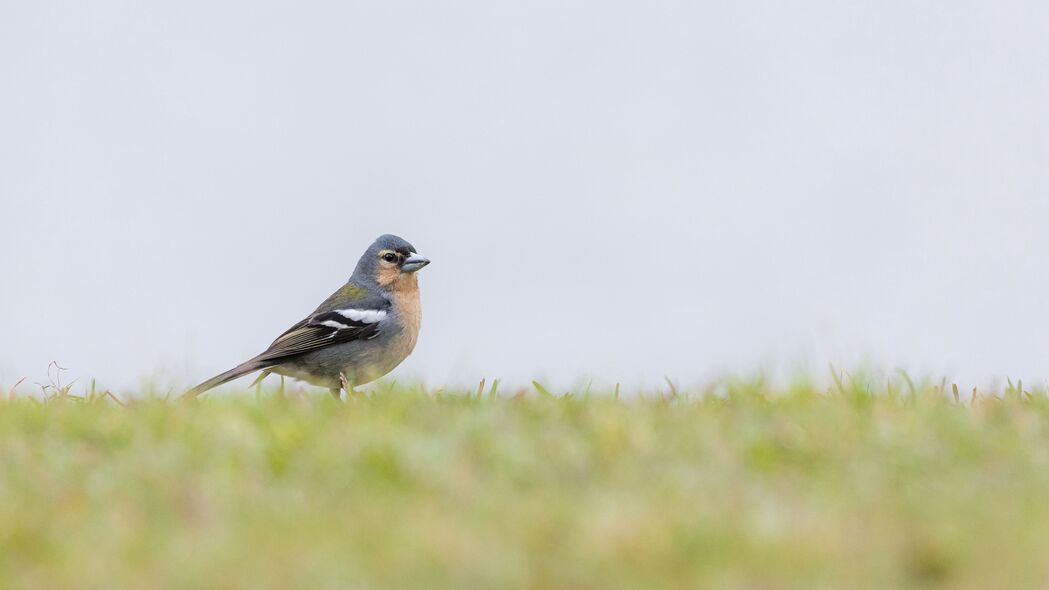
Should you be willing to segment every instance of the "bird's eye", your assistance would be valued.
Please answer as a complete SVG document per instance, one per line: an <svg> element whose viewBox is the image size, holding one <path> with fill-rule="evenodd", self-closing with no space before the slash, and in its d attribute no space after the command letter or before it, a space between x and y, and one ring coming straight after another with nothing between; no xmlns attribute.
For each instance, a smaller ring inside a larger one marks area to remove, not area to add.
<svg viewBox="0 0 1049 590"><path fill-rule="evenodd" d="M396 255L392 253L387 253L382 256L383 260L389 263L396 263L398 259Z"/></svg>

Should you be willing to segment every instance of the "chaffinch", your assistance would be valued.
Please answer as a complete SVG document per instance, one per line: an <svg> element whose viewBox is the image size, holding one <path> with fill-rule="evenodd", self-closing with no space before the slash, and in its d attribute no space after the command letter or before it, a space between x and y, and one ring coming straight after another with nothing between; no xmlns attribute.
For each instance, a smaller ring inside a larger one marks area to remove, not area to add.
<svg viewBox="0 0 1049 590"><path fill-rule="evenodd" d="M272 373L288 376L330 389L333 396L340 398L342 389L371 382L390 372L412 352L417 341L421 318L420 297L416 272L429 264L429 260L419 255L411 244L398 236L382 235L362 255L347 283L321 304L314 312L279 336L264 352L232 369L207 380L184 394L185 398L193 398L210 389L254 371L263 370L256 383Z"/></svg>

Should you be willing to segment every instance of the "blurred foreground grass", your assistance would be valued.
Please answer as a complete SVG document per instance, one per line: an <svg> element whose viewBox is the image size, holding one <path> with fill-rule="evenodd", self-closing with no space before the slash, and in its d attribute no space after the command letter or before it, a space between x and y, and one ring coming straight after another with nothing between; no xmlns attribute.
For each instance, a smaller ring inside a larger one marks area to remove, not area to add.
<svg viewBox="0 0 1049 590"><path fill-rule="evenodd" d="M189 404L153 400L129 403L18 399L0 402L0 584L12 588L898 588L902 587L1045 588L1049 580L1049 403L1043 394L1010 393L957 401L948 393L874 393L841 387L834 393L801 388L772 393L759 386L730 386L718 395L619 401L606 397L555 399L534 393L514 400L388 391L340 405L328 398L214 397Z"/></svg>

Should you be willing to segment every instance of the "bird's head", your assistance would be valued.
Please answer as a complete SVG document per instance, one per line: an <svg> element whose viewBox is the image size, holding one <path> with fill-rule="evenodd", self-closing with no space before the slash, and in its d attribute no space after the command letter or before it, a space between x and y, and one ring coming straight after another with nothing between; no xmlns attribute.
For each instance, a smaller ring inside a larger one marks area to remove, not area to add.
<svg viewBox="0 0 1049 590"><path fill-rule="evenodd" d="M354 272L354 276L369 278L385 288L394 289L415 284L416 280L414 273L429 264L430 260L417 254L416 248L404 239L394 235L386 234L377 238L360 259Z"/></svg>

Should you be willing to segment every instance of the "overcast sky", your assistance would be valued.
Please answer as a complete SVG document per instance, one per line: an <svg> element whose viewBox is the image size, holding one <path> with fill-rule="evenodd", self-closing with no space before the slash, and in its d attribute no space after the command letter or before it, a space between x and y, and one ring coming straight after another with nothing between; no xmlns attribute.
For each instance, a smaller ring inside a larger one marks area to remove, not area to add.
<svg viewBox="0 0 1049 590"><path fill-rule="evenodd" d="M391 376L437 385L503 377L511 385L539 376L560 387L591 377L624 384L693 383L725 373L872 364L980 383L1011 376L1044 384L1049 374L1049 3L1042 1L717 2L440 2L0 1L0 389L23 377L42 382L52 359L71 369L67 376L128 388L144 378L183 385L202 380L259 352L345 281L364 248L382 232L403 235L434 262L421 273L425 319L416 353Z"/></svg>

